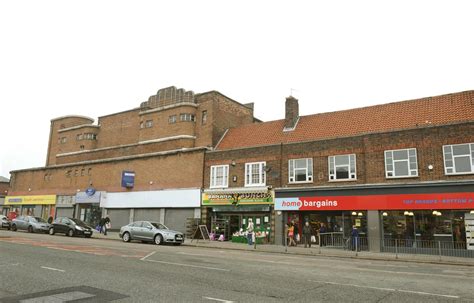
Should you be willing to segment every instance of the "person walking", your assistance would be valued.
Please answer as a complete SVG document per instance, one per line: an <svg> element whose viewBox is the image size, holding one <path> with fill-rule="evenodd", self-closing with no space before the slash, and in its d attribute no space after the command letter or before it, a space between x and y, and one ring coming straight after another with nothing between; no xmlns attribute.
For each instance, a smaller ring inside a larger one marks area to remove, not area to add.
<svg viewBox="0 0 474 303"><path fill-rule="evenodd" d="M359 232L356 226L357 225L353 225L353 227L351 233L352 245L352 249L353 251L357 249L357 251L360 251L359 234Z"/></svg>
<svg viewBox="0 0 474 303"><path fill-rule="evenodd" d="M327 231L326 227L324 223L321 223L319 231L321 242L320 244L321 246L325 246L327 241L326 242L327 234L326 236Z"/></svg>
<svg viewBox="0 0 474 303"><path fill-rule="evenodd" d="M296 246L296 243L294 239L294 224L292 223L290 223L288 230L289 245L287 246Z"/></svg>
<svg viewBox="0 0 474 303"><path fill-rule="evenodd" d="M249 218L248 221L247 231L247 235L248 245L253 245L253 239L254 227L253 223L252 218Z"/></svg>
<svg viewBox="0 0 474 303"><path fill-rule="evenodd" d="M295 246L297 246L297 243L300 242L300 238L298 222L294 221L296 222L293 222L294 230L294 238Z"/></svg>
<svg viewBox="0 0 474 303"><path fill-rule="evenodd" d="M311 247L311 235L312 231L308 221L306 221L304 226L303 227L303 234L304 246L306 249L308 245L310 249Z"/></svg>

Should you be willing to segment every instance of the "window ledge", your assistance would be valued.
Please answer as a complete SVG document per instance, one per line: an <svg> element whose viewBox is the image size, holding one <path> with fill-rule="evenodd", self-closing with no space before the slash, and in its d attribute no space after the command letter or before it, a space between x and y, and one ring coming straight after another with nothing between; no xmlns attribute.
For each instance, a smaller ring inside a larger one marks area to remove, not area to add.
<svg viewBox="0 0 474 303"><path fill-rule="evenodd" d="M470 175L474 174L474 172L468 172L464 173L465 172L461 173L445 173L446 176L453 176L466 175Z"/></svg>
<svg viewBox="0 0 474 303"><path fill-rule="evenodd" d="M315 183L312 181L299 181L295 182L288 182L288 184L306 184Z"/></svg>
<svg viewBox="0 0 474 303"><path fill-rule="evenodd" d="M335 183L340 182L354 182L359 180L355 179L340 179L338 180L328 180L328 182L337 182Z"/></svg>
<svg viewBox="0 0 474 303"><path fill-rule="evenodd" d="M386 175L386 179L402 179L415 178L419 178L418 174L417 176L403 176L387 177Z"/></svg>

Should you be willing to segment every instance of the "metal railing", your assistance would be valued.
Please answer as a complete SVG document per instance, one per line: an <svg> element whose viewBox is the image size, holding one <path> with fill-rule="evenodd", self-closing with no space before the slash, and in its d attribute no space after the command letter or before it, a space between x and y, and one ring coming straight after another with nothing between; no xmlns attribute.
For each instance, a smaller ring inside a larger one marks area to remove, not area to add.
<svg viewBox="0 0 474 303"><path fill-rule="evenodd" d="M474 258L474 250L468 250L465 242L404 239L386 239L366 237L345 237L340 233L321 233L318 238L319 250L320 254L323 250L336 249L348 251L353 251L356 256L360 253L380 253L386 256L392 256L395 258L416 258L425 259L429 257L440 260L444 257L463 258Z"/></svg>

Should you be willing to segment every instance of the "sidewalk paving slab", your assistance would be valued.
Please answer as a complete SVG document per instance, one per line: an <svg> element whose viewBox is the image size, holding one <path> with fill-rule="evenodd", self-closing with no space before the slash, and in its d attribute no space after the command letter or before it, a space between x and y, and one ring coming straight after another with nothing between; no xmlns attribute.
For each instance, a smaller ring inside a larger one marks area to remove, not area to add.
<svg viewBox="0 0 474 303"><path fill-rule="evenodd" d="M232 250L237 250L253 252L262 252L289 255L315 256L356 259L376 260L387 261L398 261L439 264L454 265L474 266L474 258L451 257L445 256L440 257L433 255L397 254L393 253L364 251L358 252L345 250L337 248L332 248L313 246L305 249L303 245L295 247L286 247L282 245L266 244L260 244L255 247L244 243L235 243L227 241L222 242L218 241L213 241L198 239L185 239L183 246L207 248L211 249ZM104 235L97 232L93 234L92 238L96 239L121 241L118 232L111 231Z"/></svg>

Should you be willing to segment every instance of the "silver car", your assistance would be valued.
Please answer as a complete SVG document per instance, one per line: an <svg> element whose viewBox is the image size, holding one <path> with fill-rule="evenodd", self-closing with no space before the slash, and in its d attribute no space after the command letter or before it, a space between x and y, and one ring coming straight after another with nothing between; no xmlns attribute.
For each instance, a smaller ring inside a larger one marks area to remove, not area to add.
<svg viewBox="0 0 474 303"><path fill-rule="evenodd" d="M124 242L128 242L132 240L140 240L144 242L153 242L158 245L165 243L171 243L175 245L181 245L184 241L184 234L180 232L171 230L161 223L148 221L137 221L129 224L125 226L121 227L119 235Z"/></svg>
<svg viewBox="0 0 474 303"><path fill-rule="evenodd" d="M43 218L39 217L27 216L20 216L12 220L11 225L11 230L15 231L20 230L26 230L29 232L43 232L48 233L50 226L50 224L46 222Z"/></svg>
<svg viewBox="0 0 474 303"><path fill-rule="evenodd" d="M0 216L0 220L1 224L0 227L10 229L10 221L6 216L2 215Z"/></svg>

